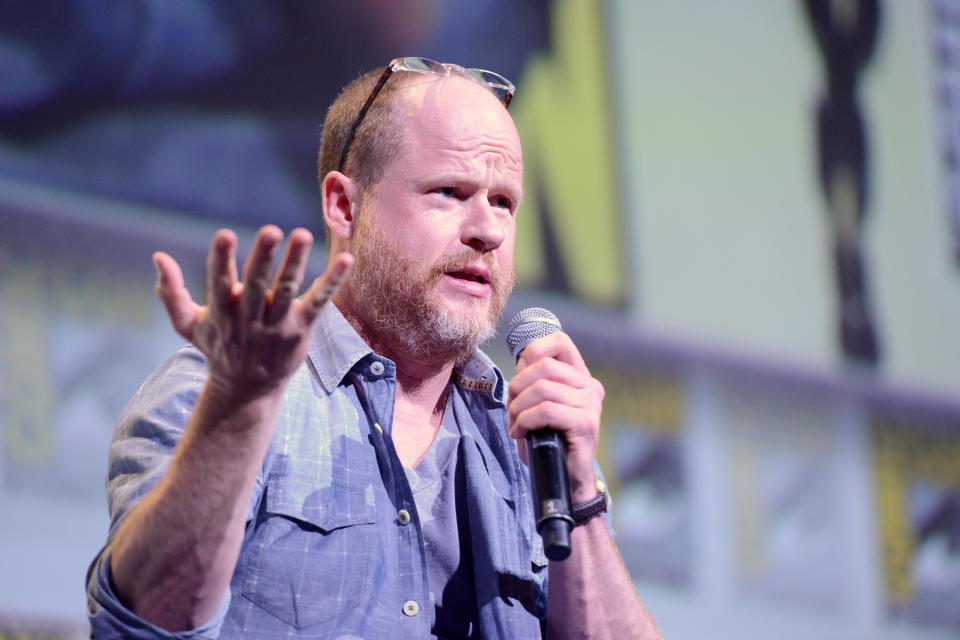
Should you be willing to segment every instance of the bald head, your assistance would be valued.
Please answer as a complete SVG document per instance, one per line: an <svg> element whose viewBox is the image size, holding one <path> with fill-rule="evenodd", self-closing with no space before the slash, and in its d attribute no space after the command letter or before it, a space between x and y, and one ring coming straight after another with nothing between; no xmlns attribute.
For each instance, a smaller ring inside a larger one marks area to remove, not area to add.
<svg viewBox="0 0 960 640"><path fill-rule="evenodd" d="M356 132L343 171L357 181L365 192L375 188L382 177L384 169L394 160L401 147L412 115L424 107L439 107L441 99L446 99L447 115L457 108L470 109L482 104L510 120L509 116L497 97L485 87L471 80L454 75L445 79L430 75L406 71L400 71L393 74L382 88L368 110ZM347 85L329 109L323 127L318 160L318 179L321 183L328 172L337 170L341 155L358 114L382 74L382 70L372 70ZM456 80L452 86L464 85L459 93L449 90L450 80Z"/></svg>
<svg viewBox="0 0 960 640"><path fill-rule="evenodd" d="M473 149L475 153L484 152L488 147L495 146L503 153L499 156L517 173L522 173L522 159L519 136L512 119L497 97L484 86L465 78L454 76L443 78L425 76L408 82L407 86L396 93L403 98L398 101L398 111L404 113L406 124L404 141L408 143L411 136L423 141L432 140L464 150Z"/></svg>

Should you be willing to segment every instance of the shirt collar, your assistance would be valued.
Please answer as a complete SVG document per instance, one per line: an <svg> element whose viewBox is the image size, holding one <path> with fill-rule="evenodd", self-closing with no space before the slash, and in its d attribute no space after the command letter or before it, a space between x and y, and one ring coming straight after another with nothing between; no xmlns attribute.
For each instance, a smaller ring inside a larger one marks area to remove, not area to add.
<svg viewBox="0 0 960 640"><path fill-rule="evenodd" d="M503 375L490 358L479 349L468 362L453 372L454 381L461 387L468 390L492 393L497 400L503 401L505 383Z"/></svg>
<svg viewBox="0 0 960 640"><path fill-rule="evenodd" d="M333 303L329 302L322 307L308 355L322 385L328 393L333 391L357 362L373 352L371 348L359 335ZM468 362L454 371L453 377L456 384L466 390L490 393L498 400L503 401L505 383L501 372L486 354L478 350Z"/></svg>
<svg viewBox="0 0 960 640"><path fill-rule="evenodd" d="M308 354L310 360L322 385L328 393L337 388L342 380L358 361L373 351L356 332L332 301L321 308L319 319Z"/></svg>

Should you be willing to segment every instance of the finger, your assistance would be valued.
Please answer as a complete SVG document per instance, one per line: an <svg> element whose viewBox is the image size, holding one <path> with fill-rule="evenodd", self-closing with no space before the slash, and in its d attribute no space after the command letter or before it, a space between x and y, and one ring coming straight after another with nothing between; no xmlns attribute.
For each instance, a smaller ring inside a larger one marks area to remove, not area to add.
<svg viewBox="0 0 960 640"><path fill-rule="evenodd" d="M265 305L265 296L270 284L270 274L272 273L275 254L283 239L283 235L279 228L273 225L265 225L258 231L250 254L245 263L243 281L243 291L240 304L241 317L248 320L258 320L262 318Z"/></svg>
<svg viewBox="0 0 960 640"><path fill-rule="evenodd" d="M290 236L287 249L283 258L272 287L264 322L269 324L279 321L286 315L292 301L296 296L300 289L313 239L312 235L306 229L295 229Z"/></svg>
<svg viewBox="0 0 960 640"><path fill-rule="evenodd" d="M347 252L341 252L334 260L323 275L315 280L313 284L304 296L305 320L312 323L326 302L330 300L348 276L353 266L353 256Z"/></svg>
<svg viewBox="0 0 960 640"><path fill-rule="evenodd" d="M518 362L518 372L538 361L545 358L554 358L585 372L587 368L582 356L570 337L565 332L555 332L531 342L524 350L521 359L522 365Z"/></svg>
<svg viewBox="0 0 960 640"><path fill-rule="evenodd" d="M214 235L207 261L207 281L208 301L212 310L228 311L233 308L238 281L235 255L237 240L236 236L231 230L221 229Z"/></svg>
<svg viewBox="0 0 960 640"><path fill-rule="evenodd" d="M599 414L589 410L578 409L550 402L542 402L524 411L511 423L509 434L520 442L525 442L530 433L548 427L560 432L567 446L567 466L572 496L576 495L590 485L599 437ZM583 495L578 501L588 499L589 495Z"/></svg>
<svg viewBox="0 0 960 640"><path fill-rule="evenodd" d="M580 370L565 362L550 358L538 360L518 373L511 379L508 386L509 398L514 398L523 393L527 388L543 379L551 380L575 388L585 388L589 387L593 378L586 372Z"/></svg>
<svg viewBox="0 0 960 640"><path fill-rule="evenodd" d="M516 439L525 438L530 432L546 428L551 428L563 433L568 444L577 437L583 437L598 431L594 426L594 421L592 413L586 410L551 401L546 401L537 404L520 413L509 427L509 434Z"/></svg>
<svg viewBox="0 0 960 640"><path fill-rule="evenodd" d="M508 405L508 413L511 420L515 420L520 413L541 402L549 401L581 409L599 410L601 406L600 398L588 388L576 388L569 385L546 379L541 379L511 399Z"/></svg>
<svg viewBox="0 0 960 640"><path fill-rule="evenodd" d="M181 269L175 260L165 252L155 252L153 256L153 261L156 267L158 275L156 286L157 293L164 305L176 332L191 342L193 331L202 308L194 302L185 286Z"/></svg>

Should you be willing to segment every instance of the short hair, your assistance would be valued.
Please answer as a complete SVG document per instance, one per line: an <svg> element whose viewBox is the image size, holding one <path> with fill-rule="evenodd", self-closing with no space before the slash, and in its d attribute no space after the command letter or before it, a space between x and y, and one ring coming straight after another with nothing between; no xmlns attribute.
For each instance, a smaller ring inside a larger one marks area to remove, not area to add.
<svg viewBox="0 0 960 640"><path fill-rule="evenodd" d="M343 169L345 173L358 182L363 192L367 193L378 186L386 169L399 153L405 134L404 120L407 114L403 113L395 94L396 90L404 86L414 74L394 73L382 88L366 114L356 133ZM384 69L377 69L366 73L349 83L341 92L329 108L323 126L318 161L318 180L320 184L328 173L337 169L344 146L360 111Z"/></svg>

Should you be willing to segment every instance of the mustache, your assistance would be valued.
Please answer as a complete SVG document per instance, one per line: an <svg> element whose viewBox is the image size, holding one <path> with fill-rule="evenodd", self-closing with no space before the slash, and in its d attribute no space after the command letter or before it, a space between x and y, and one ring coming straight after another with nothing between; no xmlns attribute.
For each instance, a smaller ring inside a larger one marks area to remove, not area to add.
<svg viewBox="0 0 960 640"><path fill-rule="evenodd" d="M446 272L461 270L481 262L489 272L492 285L498 283L503 279L503 271L495 261L492 253L479 251L475 249L466 248L454 254L442 257L434 266L432 270L432 276L439 280Z"/></svg>
<svg viewBox="0 0 960 640"><path fill-rule="evenodd" d="M485 252L474 249L466 248L451 255L442 257L434 266L430 273L429 282L430 287L436 285L445 274L452 271L458 271L482 263L487 269L489 276L489 284L492 290L494 299L501 308L507 297L516 285L516 273L514 269L505 270L499 265L491 252Z"/></svg>

